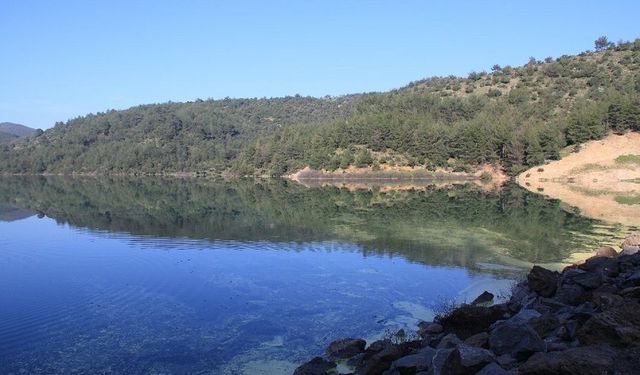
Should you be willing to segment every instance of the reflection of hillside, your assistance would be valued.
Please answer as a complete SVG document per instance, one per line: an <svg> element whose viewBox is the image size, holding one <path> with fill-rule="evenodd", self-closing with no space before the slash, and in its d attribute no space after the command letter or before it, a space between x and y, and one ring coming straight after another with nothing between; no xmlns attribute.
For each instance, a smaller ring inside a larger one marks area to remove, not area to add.
<svg viewBox="0 0 640 375"><path fill-rule="evenodd" d="M549 201L514 186L489 194L471 186L459 186L446 189L427 187L420 191L382 191L378 189L355 191L330 187L310 189L285 181L257 183L241 181L223 183L206 180L173 179L63 178L13 178L0 180L0 203L7 203L38 211L58 221L81 227L143 235L223 240L259 240L304 242L318 240L346 241L360 244L365 254L399 255L418 262L477 268L480 263L517 264L524 262L550 262L565 258L573 249L597 246L599 240L582 234L591 232L597 222L563 211L555 201Z"/></svg>
<svg viewBox="0 0 640 375"><path fill-rule="evenodd" d="M5 205L0 203L0 221L6 221L8 222L21 220L35 215L35 212L11 205Z"/></svg>

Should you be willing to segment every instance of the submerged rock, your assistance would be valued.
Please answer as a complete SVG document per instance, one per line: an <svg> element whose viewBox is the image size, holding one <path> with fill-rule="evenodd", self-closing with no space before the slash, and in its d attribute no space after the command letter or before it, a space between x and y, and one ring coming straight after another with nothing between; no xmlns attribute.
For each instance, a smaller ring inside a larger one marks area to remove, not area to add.
<svg viewBox="0 0 640 375"><path fill-rule="evenodd" d="M294 372L294 375L322 375L335 368L336 364L321 357L316 357L297 368Z"/></svg>
<svg viewBox="0 0 640 375"><path fill-rule="evenodd" d="M479 295L476 299L471 302L471 305L487 304L492 302L494 298L494 294L491 293L487 291L484 291L483 293Z"/></svg>

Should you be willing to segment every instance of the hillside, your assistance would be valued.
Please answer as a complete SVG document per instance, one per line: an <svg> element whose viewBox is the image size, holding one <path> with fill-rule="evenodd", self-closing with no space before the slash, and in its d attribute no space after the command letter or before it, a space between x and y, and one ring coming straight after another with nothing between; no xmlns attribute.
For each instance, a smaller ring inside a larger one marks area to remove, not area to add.
<svg viewBox="0 0 640 375"><path fill-rule="evenodd" d="M24 125L8 122L0 123L0 132L1 132L13 135L17 137L23 137L31 135L35 133L36 129L31 128Z"/></svg>
<svg viewBox="0 0 640 375"><path fill-rule="evenodd" d="M640 133L629 133L622 135L612 134L600 140L584 143L577 152L573 152L560 160L538 167L531 168L518 176L518 183L531 191L544 194L553 198L561 200L571 206L579 209L582 215L606 221L628 225L638 225L638 214L640 210Z"/></svg>
<svg viewBox="0 0 640 375"><path fill-rule="evenodd" d="M36 130L23 125L8 122L0 123L0 144L4 143L8 143L13 141L19 138L28 136L34 134Z"/></svg>
<svg viewBox="0 0 640 375"><path fill-rule="evenodd" d="M7 133L3 132L0 131L0 144L4 143L8 143L17 139L18 139L18 137L12 134Z"/></svg>
<svg viewBox="0 0 640 375"><path fill-rule="evenodd" d="M37 137L13 143L0 149L0 171L6 173L169 173L198 172L285 175L307 167L330 170L365 167L377 170L392 166L431 169L444 168L451 171L467 172L482 164L500 164L511 174L520 173L528 167L558 158L563 147L602 138L610 131L621 133L640 128L640 39L633 42L599 45L596 51L541 60L532 58L522 67L493 66L490 72L473 72L467 77L436 77L414 82L402 88L384 93L372 93L333 98L230 99L148 105L84 116L59 124Z"/></svg>
<svg viewBox="0 0 640 375"><path fill-rule="evenodd" d="M18 173L70 173L154 173L192 171L220 171L230 168L243 150L256 140L280 131L309 123L317 124L346 117L352 113L357 96L348 96L337 98L315 98L295 96L275 99L247 99L197 100L193 102L144 105L121 111L110 110L104 113L92 114L60 123L37 137L5 147L2 151L5 157L0 159L0 171Z"/></svg>

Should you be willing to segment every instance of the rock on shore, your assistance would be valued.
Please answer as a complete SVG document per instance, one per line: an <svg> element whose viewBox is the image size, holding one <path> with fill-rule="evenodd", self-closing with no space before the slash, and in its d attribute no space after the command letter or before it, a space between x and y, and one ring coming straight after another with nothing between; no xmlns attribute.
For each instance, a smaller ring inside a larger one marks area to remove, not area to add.
<svg viewBox="0 0 640 375"><path fill-rule="evenodd" d="M317 357L295 370L294 375L313 375L351 373L359 375L403 375L410 374L433 375L456 375L479 374L484 375L533 374L569 375L640 374L640 253L636 249L640 235L635 233L624 243L620 255L610 248L599 252L582 264L567 267L560 274L537 266L531 270L526 280L516 285L508 302L489 306L479 301L462 305L433 322L423 322L418 326L421 339L399 343L381 339L366 347L364 341L356 339L341 339L331 344L325 357ZM336 361L340 361L348 370L337 370ZM480 301L487 301L486 294Z"/></svg>

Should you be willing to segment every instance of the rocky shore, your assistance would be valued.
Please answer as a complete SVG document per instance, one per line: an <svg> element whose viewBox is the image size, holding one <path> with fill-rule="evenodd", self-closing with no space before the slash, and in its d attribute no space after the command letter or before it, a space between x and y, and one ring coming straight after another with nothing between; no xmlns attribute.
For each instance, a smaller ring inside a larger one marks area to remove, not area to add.
<svg viewBox="0 0 640 375"><path fill-rule="evenodd" d="M438 317L432 322L419 323L419 339L396 340L386 339L367 344L364 340L349 338L337 340L329 345L325 356L315 358L296 369L294 375L346 374L371 375L375 374L396 375L414 374L433 375L463 375L470 374L493 375L519 374L566 375L640 374L640 233L636 233L624 240L619 253L611 247L600 248L595 255L581 264L567 267L561 273L534 266L525 280L515 286L508 302L491 305L492 295L486 291L470 304L464 304Z"/></svg>

